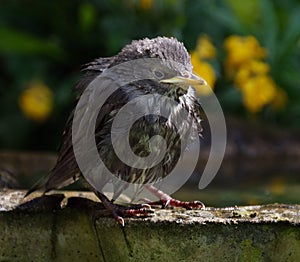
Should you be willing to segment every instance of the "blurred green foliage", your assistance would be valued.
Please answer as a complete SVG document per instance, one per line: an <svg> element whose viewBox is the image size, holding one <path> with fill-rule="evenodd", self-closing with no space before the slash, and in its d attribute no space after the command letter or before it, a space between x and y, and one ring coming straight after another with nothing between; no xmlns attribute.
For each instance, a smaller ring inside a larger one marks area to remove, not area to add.
<svg viewBox="0 0 300 262"><path fill-rule="evenodd" d="M300 0L254 0L250 1L218 0L186 1L166 0L135 0L85 1L73 0L57 1L11 0L0 2L0 148L36 149L48 149L55 150L58 146L65 122L75 103L71 88L80 76L80 66L97 57L114 55L125 45L136 39L160 35L173 36L184 42L189 50L195 48L199 35L208 34L218 50L218 59L214 66L218 78L215 90L226 113L237 114L248 117L248 114L242 106L241 97L238 91L225 79L222 64L224 59L223 42L226 37L233 34L254 35L264 47L268 49L268 62L271 66L271 74L277 84L288 93L288 103L282 111L276 112L266 109L255 117L261 120L291 126L300 126L300 50L299 46L300 28ZM53 92L53 108L49 117L43 122L33 121L22 113L18 102L22 92L34 81L41 81Z"/></svg>

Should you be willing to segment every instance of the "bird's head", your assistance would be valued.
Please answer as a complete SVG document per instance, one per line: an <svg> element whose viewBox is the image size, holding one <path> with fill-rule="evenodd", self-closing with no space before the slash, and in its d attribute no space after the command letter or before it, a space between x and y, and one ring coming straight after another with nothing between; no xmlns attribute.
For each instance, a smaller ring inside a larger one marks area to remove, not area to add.
<svg viewBox="0 0 300 262"><path fill-rule="evenodd" d="M196 88L207 84L205 80L199 76L193 74L190 56L183 44L174 38L161 37L157 37L152 39L145 38L145 39L133 41L132 43L124 47L118 55L115 61L117 64L137 59L156 58L161 62L152 68L152 72L158 81L163 84L167 84L178 85L186 89L190 86Z"/></svg>

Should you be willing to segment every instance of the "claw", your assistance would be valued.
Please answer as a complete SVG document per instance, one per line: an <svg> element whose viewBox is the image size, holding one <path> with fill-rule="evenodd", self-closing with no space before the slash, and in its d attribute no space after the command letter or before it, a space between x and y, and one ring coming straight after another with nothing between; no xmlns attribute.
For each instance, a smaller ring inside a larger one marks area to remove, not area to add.
<svg viewBox="0 0 300 262"><path fill-rule="evenodd" d="M151 205L147 204L141 204L141 207L148 209L152 210L151 209Z"/></svg>
<svg viewBox="0 0 300 262"><path fill-rule="evenodd" d="M162 204L164 208L165 208L170 205L171 199L172 198L169 198Z"/></svg>
<svg viewBox="0 0 300 262"><path fill-rule="evenodd" d="M121 216L117 216L116 219L119 224L123 227L125 226L125 222L123 218Z"/></svg>

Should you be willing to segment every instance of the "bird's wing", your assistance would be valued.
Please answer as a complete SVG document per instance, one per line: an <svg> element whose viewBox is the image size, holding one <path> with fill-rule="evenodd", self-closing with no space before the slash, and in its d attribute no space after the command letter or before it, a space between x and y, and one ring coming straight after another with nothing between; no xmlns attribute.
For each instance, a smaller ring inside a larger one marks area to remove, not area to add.
<svg viewBox="0 0 300 262"><path fill-rule="evenodd" d="M77 100L89 84L96 76L100 74L112 64L115 59L115 57L107 57L105 58L100 58L96 59L93 61L84 65L82 71L85 72L85 76L74 86L74 89L77 94Z"/></svg>
<svg viewBox="0 0 300 262"><path fill-rule="evenodd" d="M62 143L57 162L55 166L46 177L44 177L35 184L26 194L26 196L35 191L38 190L45 192L49 191L53 189L57 189L68 185L72 183L78 179L80 175L80 171L75 158L74 155L72 143L72 125L74 113L74 109L68 118L63 134L62 139ZM92 81L107 68L108 68L114 59L114 57L110 57L106 58L99 58L88 64L86 64L83 70L85 74L79 82L75 85L74 89L77 94L77 99L79 99L81 94L87 87L91 81Z"/></svg>

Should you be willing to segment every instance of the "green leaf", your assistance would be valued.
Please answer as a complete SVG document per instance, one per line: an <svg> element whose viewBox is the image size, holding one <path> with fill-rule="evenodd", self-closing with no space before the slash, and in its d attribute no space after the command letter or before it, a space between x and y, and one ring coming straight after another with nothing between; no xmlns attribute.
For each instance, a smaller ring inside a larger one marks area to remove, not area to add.
<svg viewBox="0 0 300 262"><path fill-rule="evenodd" d="M218 7L216 8L212 8L212 12L209 14L213 15L214 20L215 20L220 23L220 25L225 26L232 31L238 33L242 33L246 30L245 29L242 25L232 13L232 12L229 11L228 8L222 7Z"/></svg>
<svg viewBox="0 0 300 262"><path fill-rule="evenodd" d="M4 27L0 27L0 53L7 54L30 54L28 55L37 54L45 54L50 56L59 57L63 55L63 51L61 50L59 46L54 43L41 39L29 34L10 28Z"/></svg>
<svg viewBox="0 0 300 262"><path fill-rule="evenodd" d="M290 15L286 26L284 32L282 41L280 43L280 51L279 49L280 54L280 58L282 62L288 58L295 49L297 45L297 43L300 37L300 26L299 22L300 12L300 8L296 8Z"/></svg>
<svg viewBox="0 0 300 262"><path fill-rule="evenodd" d="M279 29L278 18L277 18L275 9L273 4L272 1L268 0L261 0L261 22L260 37L269 51L268 57L269 57L271 63L275 63L273 62L276 61L277 57L278 37Z"/></svg>
<svg viewBox="0 0 300 262"><path fill-rule="evenodd" d="M252 27L256 25L257 20L259 16L259 0L244 1L230 0L226 0L225 2L230 6L238 20L248 27Z"/></svg>
<svg viewBox="0 0 300 262"><path fill-rule="evenodd" d="M96 21L96 11L94 7L91 3L82 3L79 7L78 13L79 23L81 30L85 32L92 28Z"/></svg>

